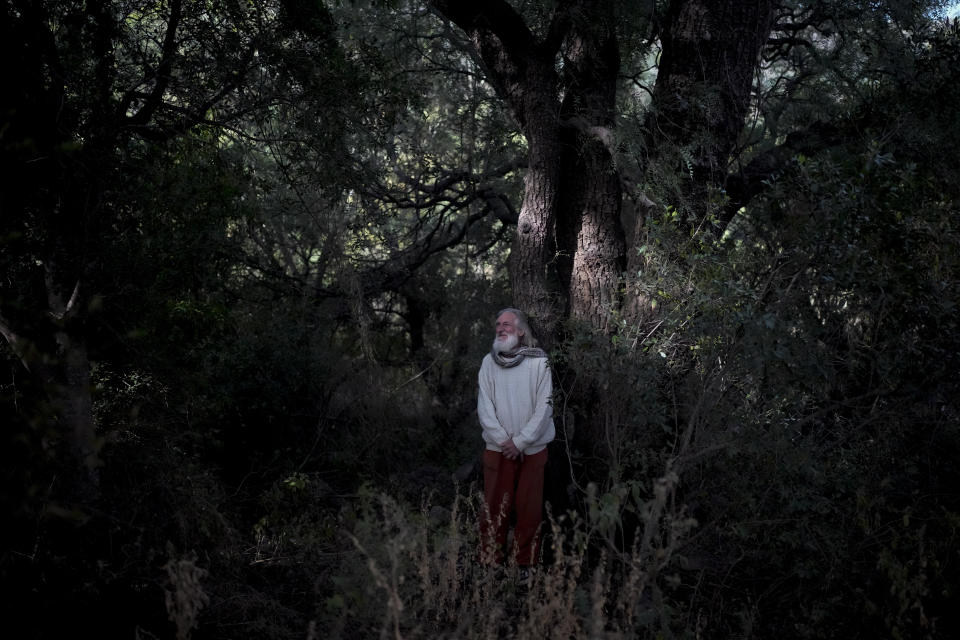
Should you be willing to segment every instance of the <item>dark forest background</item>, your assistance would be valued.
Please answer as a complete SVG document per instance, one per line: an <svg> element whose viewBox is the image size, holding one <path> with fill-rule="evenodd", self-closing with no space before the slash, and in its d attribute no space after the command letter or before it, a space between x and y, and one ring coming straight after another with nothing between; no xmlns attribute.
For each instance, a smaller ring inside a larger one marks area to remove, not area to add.
<svg viewBox="0 0 960 640"><path fill-rule="evenodd" d="M110 2L3 0L0 39L6 78L0 101L0 376L3 625L13 637L194 638L954 638L960 631L960 332L960 22L945 18L948 3L922 0L368 1L293 0ZM492 338L493 313L508 304L529 310L554 369L557 439L550 447L544 565L529 586L517 583L514 566L490 573L473 562L481 442L475 416L477 370Z"/></svg>

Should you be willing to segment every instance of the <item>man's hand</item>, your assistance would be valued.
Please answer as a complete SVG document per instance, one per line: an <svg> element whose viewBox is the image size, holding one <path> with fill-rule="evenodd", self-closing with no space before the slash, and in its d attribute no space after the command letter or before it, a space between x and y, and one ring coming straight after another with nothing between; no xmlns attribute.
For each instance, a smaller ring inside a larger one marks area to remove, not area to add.
<svg viewBox="0 0 960 640"><path fill-rule="evenodd" d="M521 451L517 448L511 439L508 439L500 443L502 454L510 460L514 460L518 458L522 455Z"/></svg>

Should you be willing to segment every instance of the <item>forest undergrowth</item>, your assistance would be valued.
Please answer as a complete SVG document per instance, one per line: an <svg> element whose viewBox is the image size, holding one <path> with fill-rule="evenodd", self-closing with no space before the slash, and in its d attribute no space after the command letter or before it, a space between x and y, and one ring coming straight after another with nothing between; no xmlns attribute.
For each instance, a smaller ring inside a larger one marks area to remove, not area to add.
<svg viewBox="0 0 960 640"><path fill-rule="evenodd" d="M237 335L261 335L283 312L246 316L238 333L225 333L223 347L198 350L192 373L173 386L162 377L100 367L100 419L105 428L101 500L91 508L57 497L66 476L43 474L57 467L56 448L15 446L33 456L4 468L25 492L6 496L18 526L9 529L3 580L22 586L12 605L42 639L77 624L102 624L104 637L252 639L321 638L820 638L950 638L958 628L952 606L958 589L960 417L957 404L955 285L930 280L870 248L893 237L936 259L943 274L957 272L951 223L929 212L924 221L888 218L855 246L811 237L808 244L737 246L737 240L683 247L684 262L664 258L683 242L670 224L651 225L642 281L663 309L644 324L624 321L613 339L571 329L568 340L553 350L557 441L551 443L542 565L526 585L513 565L495 569L477 563L477 431L471 371L483 353L464 352L440 366L464 371L445 405L430 400L428 381L416 371L349 359L345 352L297 338L295 322L287 339L252 356ZM865 220L848 214L823 220L823 237L844 237L835 230ZM888 279L882 296L857 284ZM42 440L45 432L27 427L23 433ZM46 618L39 612L53 608L64 615ZM828 262L815 251L837 252Z"/></svg>

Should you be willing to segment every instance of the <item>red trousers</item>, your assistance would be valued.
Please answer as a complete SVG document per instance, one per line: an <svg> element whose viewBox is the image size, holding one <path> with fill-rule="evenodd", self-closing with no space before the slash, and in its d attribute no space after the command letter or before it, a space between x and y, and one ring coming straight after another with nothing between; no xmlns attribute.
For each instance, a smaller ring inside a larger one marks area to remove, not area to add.
<svg viewBox="0 0 960 640"><path fill-rule="evenodd" d="M547 460L547 450L512 460L495 451L485 450L483 455L484 473L485 510L480 519L481 561L503 563L508 527L511 515L516 514L516 524L514 532L515 556L518 565L525 566L536 564L538 560L544 484L544 470Z"/></svg>

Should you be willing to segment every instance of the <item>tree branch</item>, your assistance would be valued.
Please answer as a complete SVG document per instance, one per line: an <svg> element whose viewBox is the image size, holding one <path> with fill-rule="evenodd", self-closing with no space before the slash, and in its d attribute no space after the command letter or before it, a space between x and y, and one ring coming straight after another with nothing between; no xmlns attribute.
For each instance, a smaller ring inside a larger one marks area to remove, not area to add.
<svg viewBox="0 0 960 640"><path fill-rule="evenodd" d="M553 62L571 23L567 15L569 2L561 2L555 13L547 39L539 43L520 15L505 0L491 0L481 3L464 2L460 0L431 0L430 4L435 10L462 29L472 42L478 53L488 80L512 108L515 116L522 125L526 124L528 107L526 100L530 99L528 72L534 67L541 76L553 69Z"/></svg>
<svg viewBox="0 0 960 640"><path fill-rule="evenodd" d="M724 225L730 221L739 209L746 205L757 195L763 191L764 183L786 167L799 152L810 156L840 142L839 133L835 126L824 122L816 122L805 130L789 134L784 143L757 155L738 171L727 177L726 190L729 197L729 201L721 221Z"/></svg>
<svg viewBox="0 0 960 640"><path fill-rule="evenodd" d="M153 89L144 102L134 115L126 117L125 114L136 94L128 91L121 103L120 117L125 117L129 126L136 127L145 126L152 118L154 114L163 102L164 95L169 85L177 45L176 38L177 32L182 16L182 0L172 0L169 18L162 48L161 58L154 75L156 79Z"/></svg>

